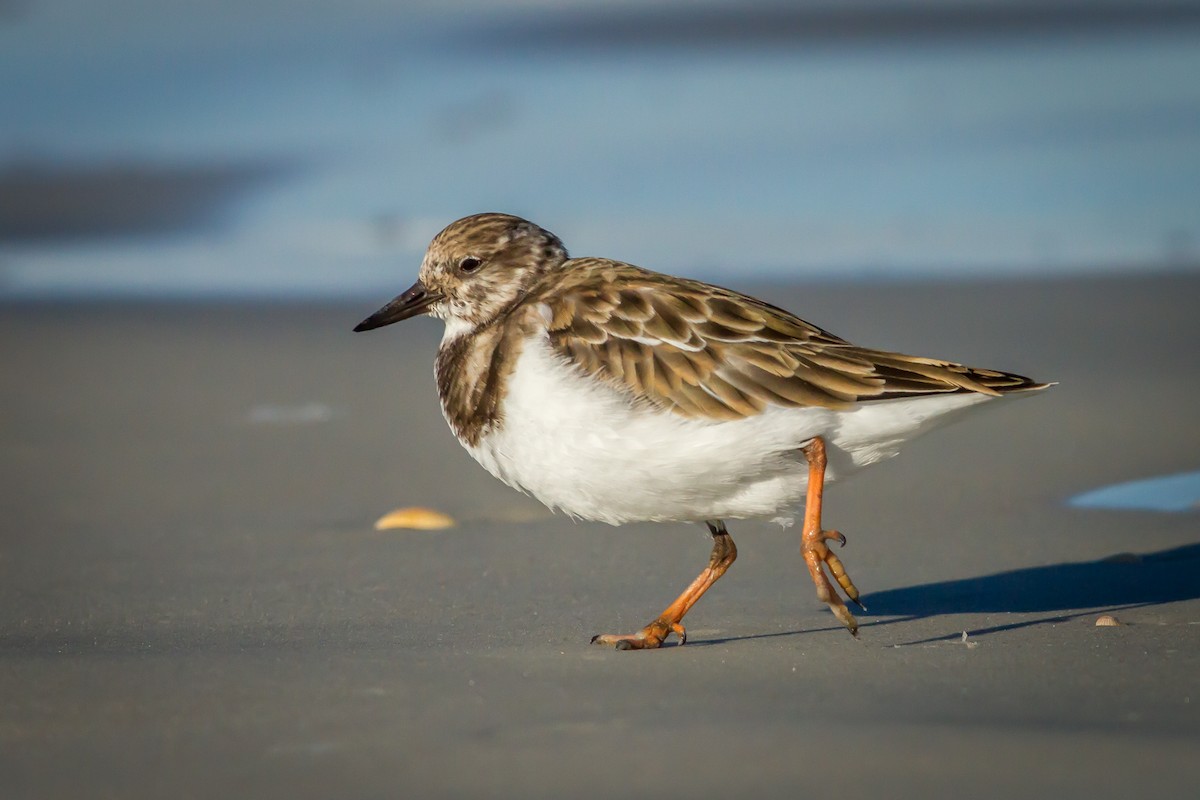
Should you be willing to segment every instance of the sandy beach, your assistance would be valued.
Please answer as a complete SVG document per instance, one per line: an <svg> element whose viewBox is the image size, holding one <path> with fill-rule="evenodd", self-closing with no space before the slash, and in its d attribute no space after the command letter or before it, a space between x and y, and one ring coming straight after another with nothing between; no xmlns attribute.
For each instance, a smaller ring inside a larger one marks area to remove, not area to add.
<svg viewBox="0 0 1200 800"><path fill-rule="evenodd" d="M855 342L1009 370L1061 383L1040 396L1000 403L915 443L896 459L828 492L825 519L850 539L841 555L870 608L854 641L818 602L799 556L798 533L760 522L730 523L741 558L688 617L689 645L626 653L588 646L592 634L640 628L707 563L709 538L701 526L575 524L496 482L461 450L439 414L431 368L441 325L424 319L366 336L349 329L389 297L325 303L40 302L0 306L3 531L0 535L0 796L5 798L638 797L1190 797L1200 782L1200 514L1071 509L1069 497L1107 484L1198 469L1200 454L1200 275L745 288ZM445 531L374 531L372 522L393 507L429 505L460 521ZM1095 627L1100 614L1116 615L1121 627Z"/></svg>

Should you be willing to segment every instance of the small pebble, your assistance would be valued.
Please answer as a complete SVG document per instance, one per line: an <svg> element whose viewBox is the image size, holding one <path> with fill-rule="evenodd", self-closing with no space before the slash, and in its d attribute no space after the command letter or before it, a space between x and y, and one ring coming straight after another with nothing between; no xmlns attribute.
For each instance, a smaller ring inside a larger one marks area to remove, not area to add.
<svg viewBox="0 0 1200 800"><path fill-rule="evenodd" d="M1098 617L1095 623L1095 627L1111 627L1120 626L1121 624L1115 616L1109 615L1103 615Z"/></svg>

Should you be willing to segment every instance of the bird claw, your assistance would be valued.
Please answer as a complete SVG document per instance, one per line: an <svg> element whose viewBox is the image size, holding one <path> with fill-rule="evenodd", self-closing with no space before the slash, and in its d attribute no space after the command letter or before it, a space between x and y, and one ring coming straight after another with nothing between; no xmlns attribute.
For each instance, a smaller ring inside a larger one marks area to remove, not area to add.
<svg viewBox="0 0 1200 800"><path fill-rule="evenodd" d="M599 634L592 637L590 644L610 645L618 650L655 649L661 647L670 634L674 633L679 639L679 645L686 644L687 640L686 628L680 623L660 619L652 622L636 633L629 635Z"/></svg>
<svg viewBox="0 0 1200 800"><path fill-rule="evenodd" d="M838 531L820 529L805 535L802 547L802 552L817 588L818 597L828 605L830 609L856 639L859 631L857 621L838 595L834 585L824 573L823 566L828 569L829 573L844 592L847 598L865 612L866 608L861 601L858 591L846 572L843 564L825 542L836 541L844 547L847 538Z"/></svg>

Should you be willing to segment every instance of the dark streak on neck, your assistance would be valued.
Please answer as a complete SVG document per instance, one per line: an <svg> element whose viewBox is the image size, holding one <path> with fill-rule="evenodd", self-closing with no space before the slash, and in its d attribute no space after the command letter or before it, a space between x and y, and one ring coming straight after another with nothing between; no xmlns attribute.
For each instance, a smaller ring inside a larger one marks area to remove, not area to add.
<svg viewBox="0 0 1200 800"><path fill-rule="evenodd" d="M459 439L468 446L477 446L485 434L502 420L507 381L521 352L523 341L531 330L515 316L505 315L498 319L446 343L439 350L435 367L439 395L445 416Z"/></svg>

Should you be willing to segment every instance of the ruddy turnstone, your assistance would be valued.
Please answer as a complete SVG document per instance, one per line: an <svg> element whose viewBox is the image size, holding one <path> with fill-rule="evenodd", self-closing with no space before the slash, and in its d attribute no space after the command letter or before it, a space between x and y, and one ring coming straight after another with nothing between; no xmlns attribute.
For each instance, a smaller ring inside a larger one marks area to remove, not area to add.
<svg viewBox="0 0 1200 800"><path fill-rule="evenodd" d="M802 555L821 599L853 634L858 626L829 577L861 608L857 589L827 542L846 543L841 533L821 527L823 484L895 455L903 443L969 409L1007 394L1028 392L1049 386L1014 374L856 346L763 301L730 290L602 258L570 258L559 238L529 221L506 214L484 213L454 221L432 240L413 286L359 324L354 331L367 331L425 313L445 321L435 372L443 414L464 448L496 478L573 517L616 524L637 521L704 521L714 540L708 567L658 617L635 634L595 636L592 641L625 649L657 648L673 632L686 642L682 618L736 558L737 550L725 526L726 519L763 518L785 521L803 504Z"/></svg>

